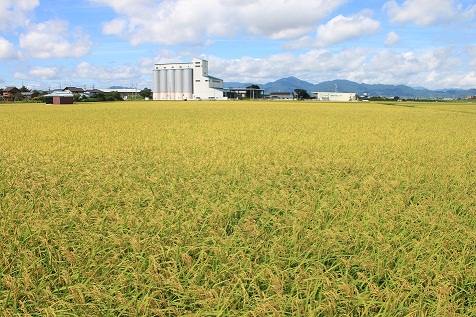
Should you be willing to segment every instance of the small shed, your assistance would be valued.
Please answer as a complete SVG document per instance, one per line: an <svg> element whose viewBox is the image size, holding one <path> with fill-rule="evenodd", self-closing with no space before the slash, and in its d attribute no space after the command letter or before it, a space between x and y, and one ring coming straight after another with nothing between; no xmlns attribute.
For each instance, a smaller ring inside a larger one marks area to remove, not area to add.
<svg viewBox="0 0 476 317"><path fill-rule="evenodd" d="M73 94L69 92L57 91L54 92L44 96L46 104L73 104Z"/></svg>

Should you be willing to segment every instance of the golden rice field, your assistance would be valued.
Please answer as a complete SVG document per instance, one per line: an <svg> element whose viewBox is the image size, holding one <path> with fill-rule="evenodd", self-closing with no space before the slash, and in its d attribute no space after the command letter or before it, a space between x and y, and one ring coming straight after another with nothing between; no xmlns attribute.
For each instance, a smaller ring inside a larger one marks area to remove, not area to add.
<svg viewBox="0 0 476 317"><path fill-rule="evenodd" d="M0 104L0 316L476 316L476 104L424 103L388 103L244 102L154 102L150 101L75 105Z"/></svg>

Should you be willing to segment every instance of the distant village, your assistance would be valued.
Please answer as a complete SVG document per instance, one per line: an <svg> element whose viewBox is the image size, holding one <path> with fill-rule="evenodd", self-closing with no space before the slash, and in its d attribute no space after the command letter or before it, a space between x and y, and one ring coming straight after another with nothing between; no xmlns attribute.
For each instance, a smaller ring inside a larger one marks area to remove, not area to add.
<svg viewBox="0 0 476 317"><path fill-rule="evenodd" d="M26 102L71 104L75 102L113 101L145 99L149 98L151 94L151 90L147 88L140 90L133 88L128 88L86 89L75 87L64 87L66 88L50 91L45 91L31 90L23 86L19 88L11 86L4 88L0 88L1 99L5 102Z"/></svg>
<svg viewBox="0 0 476 317"><path fill-rule="evenodd" d="M68 87L51 91L31 90L24 86L20 88L11 86L4 88L0 88L0 102L8 103L17 102L27 102L53 104L72 104L76 102L95 102L114 101L137 100L152 100L152 90L148 88L144 88L140 90L136 88L128 88L86 89L75 87ZM243 94L239 95L235 94L228 99L256 99L279 100L308 100L333 101L329 93L313 93L309 94L305 89L295 89L289 92L273 92L266 94L256 85L251 85L248 90L247 88L242 89ZM360 96L346 93L345 96L346 100L339 101L383 101L387 100L396 101L427 101L450 100L460 100L466 98L407 98L380 96L370 96L367 92ZM476 100L476 96L467 96L466 100ZM336 93L335 98L343 97L341 93ZM259 91L259 93L253 93L253 91Z"/></svg>
<svg viewBox="0 0 476 317"><path fill-rule="evenodd" d="M141 89L131 88L86 89L75 87L66 87L63 89L48 91L31 90L23 86L19 88L11 86L4 88L0 88L0 102L31 102L51 104L72 104L76 102L122 101L127 100L152 100L152 90L148 88ZM316 93L310 94L305 90L301 89L295 89L291 92L274 92L267 94L262 93L254 95L244 93L242 96L237 96L233 99L259 99L282 100L303 100L308 99L313 100L317 99ZM356 95L354 100L367 101L379 101L386 100L401 101L410 100L428 101L443 100L460 100L465 98L408 98L377 96L372 96L365 93L361 96ZM469 96L465 99L472 100L476 100L476 96ZM321 101L331 101L325 97L321 96ZM258 89L260 87L253 85Z"/></svg>

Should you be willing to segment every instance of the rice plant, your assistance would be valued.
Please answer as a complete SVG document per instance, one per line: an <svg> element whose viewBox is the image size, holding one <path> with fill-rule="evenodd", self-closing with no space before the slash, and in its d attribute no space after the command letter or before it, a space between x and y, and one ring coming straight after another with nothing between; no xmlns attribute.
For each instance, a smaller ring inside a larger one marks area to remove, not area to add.
<svg viewBox="0 0 476 317"><path fill-rule="evenodd" d="M30 104L0 105L0 310L2 316L402 316L476 316L476 141L476 105L468 104L267 102L133 102L59 106Z"/></svg>

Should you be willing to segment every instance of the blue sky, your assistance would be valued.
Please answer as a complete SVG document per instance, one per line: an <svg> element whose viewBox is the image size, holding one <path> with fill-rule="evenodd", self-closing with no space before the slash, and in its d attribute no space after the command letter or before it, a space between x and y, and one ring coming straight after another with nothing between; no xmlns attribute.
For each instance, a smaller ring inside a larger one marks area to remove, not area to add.
<svg viewBox="0 0 476 317"><path fill-rule="evenodd" d="M0 13L0 87L24 85L33 89L58 88L68 86L104 88L112 86L123 86L143 88L152 86L152 71L154 63L173 62L189 62L194 56L209 60L210 74L229 82L233 81L263 84L290 75L314 83L336 79L343 79L372 84L402 84L433 89L448 88L476 88L476 4L474 0L406 0L402 1L344 0L64 0L2 0L3 9Z"/></svg>

